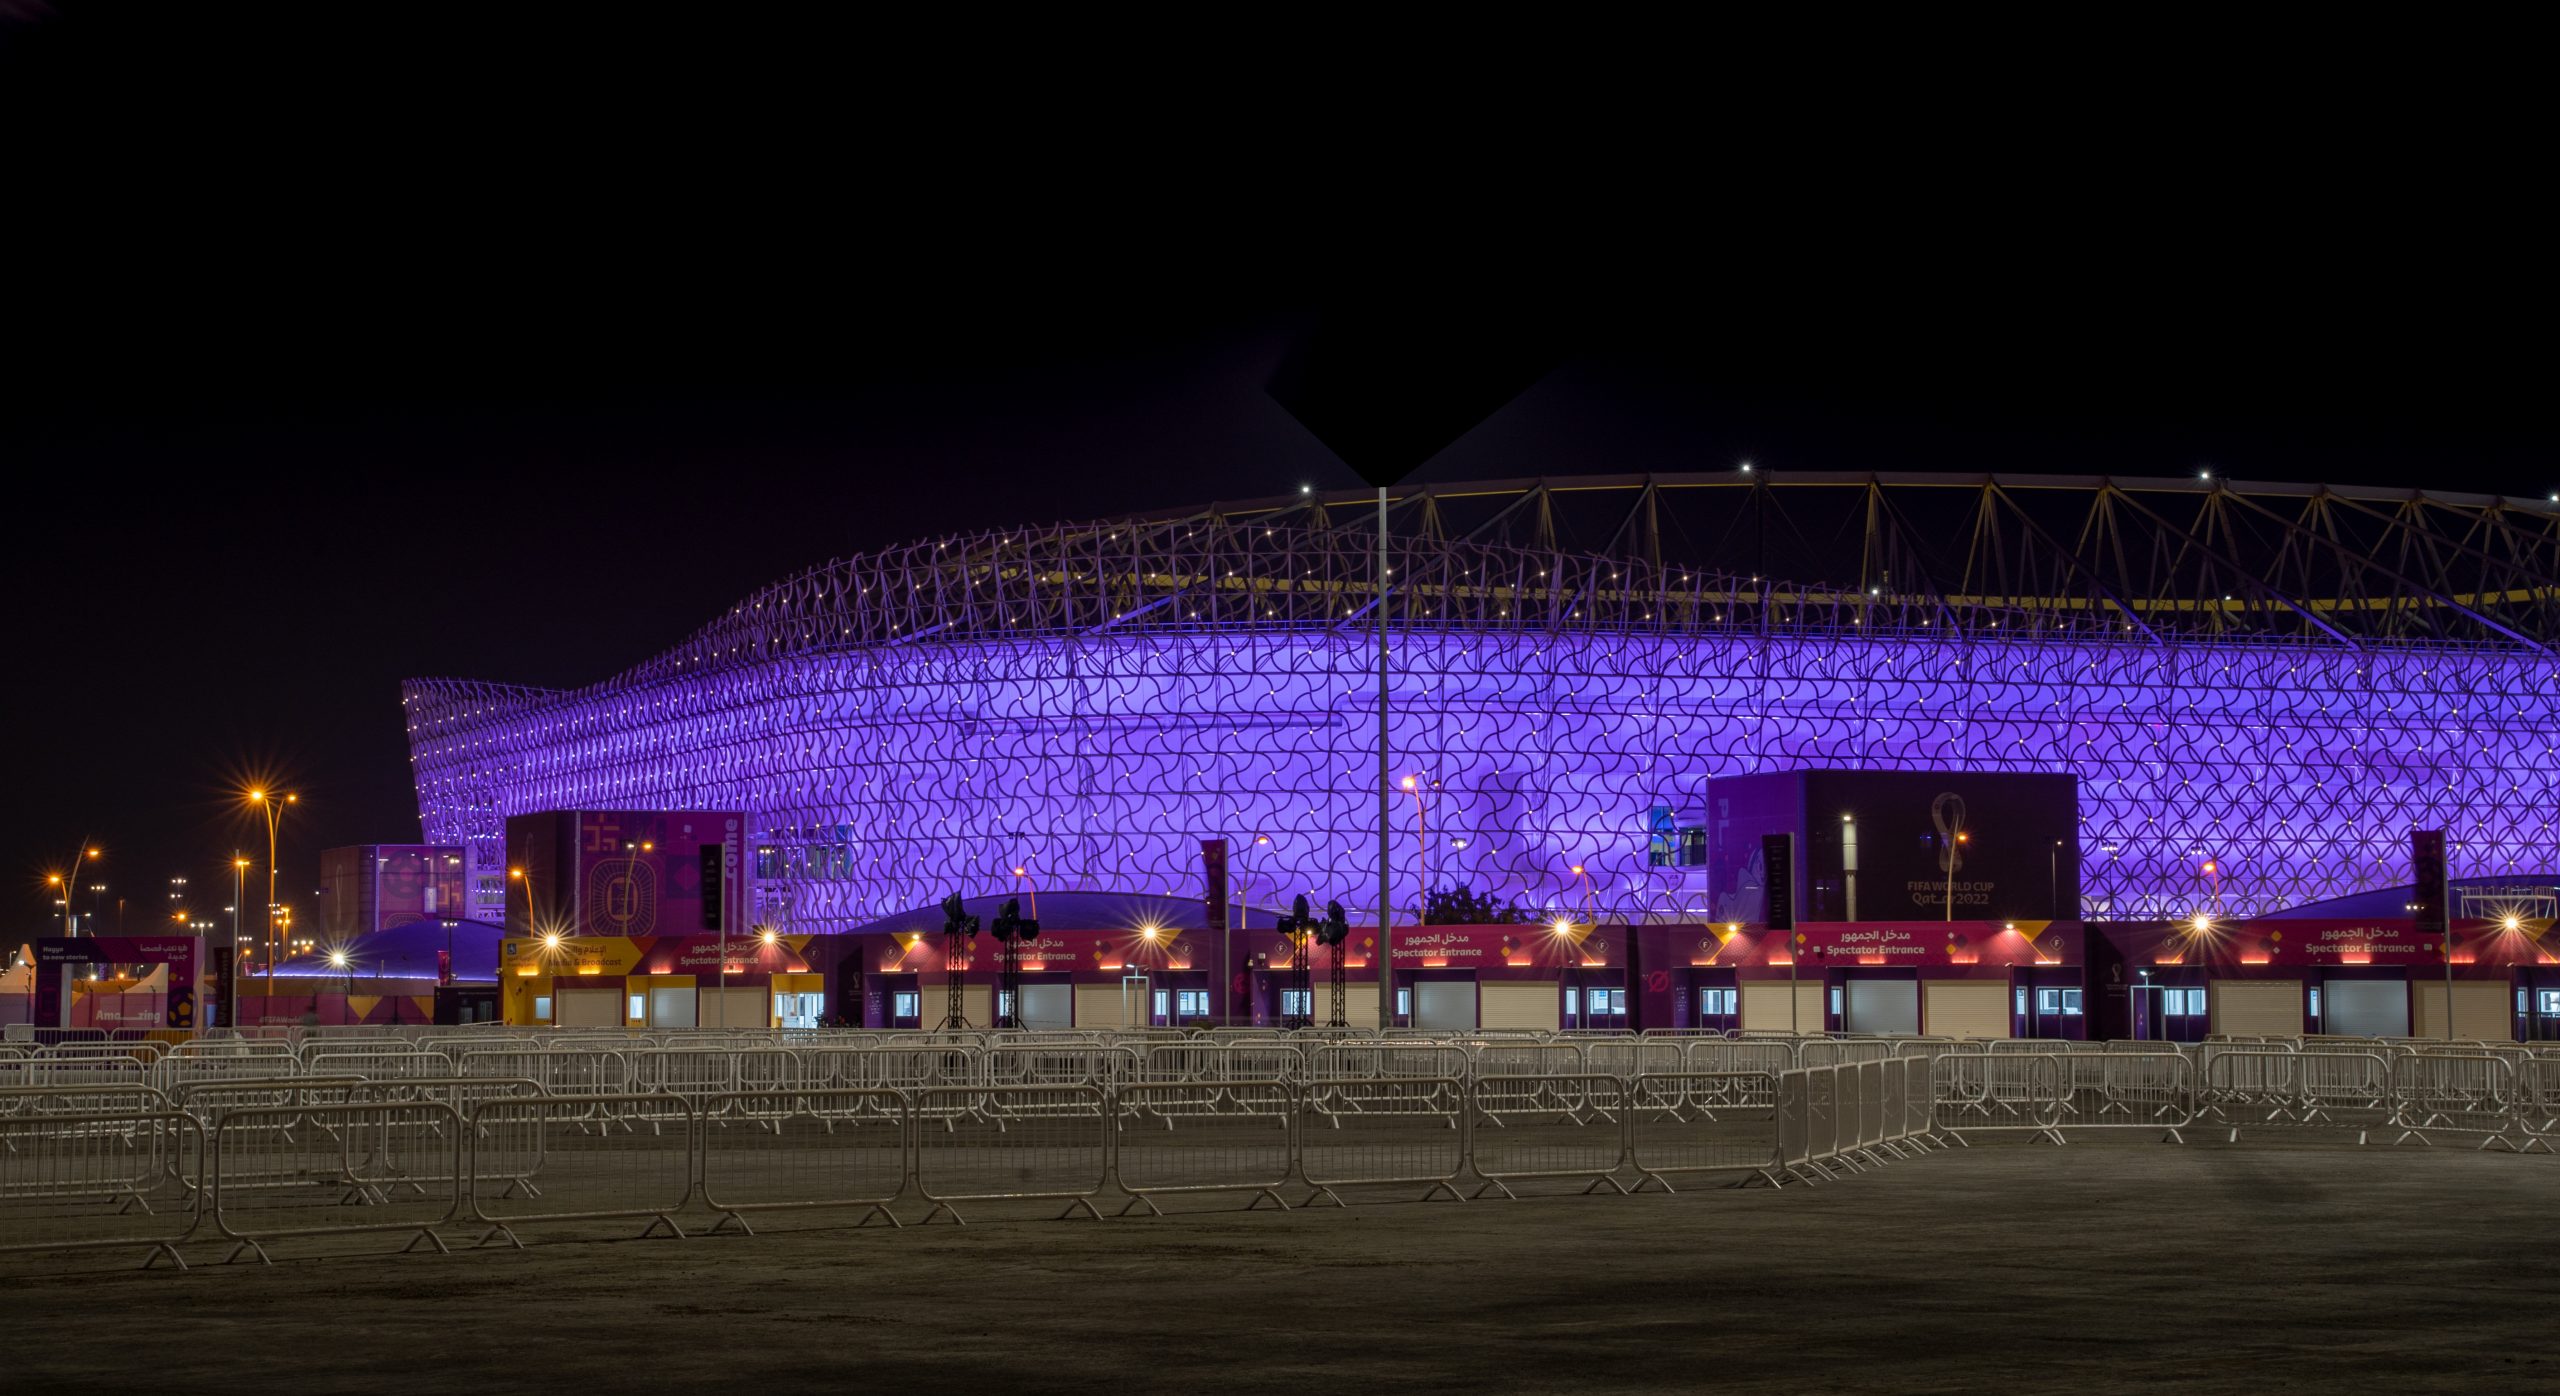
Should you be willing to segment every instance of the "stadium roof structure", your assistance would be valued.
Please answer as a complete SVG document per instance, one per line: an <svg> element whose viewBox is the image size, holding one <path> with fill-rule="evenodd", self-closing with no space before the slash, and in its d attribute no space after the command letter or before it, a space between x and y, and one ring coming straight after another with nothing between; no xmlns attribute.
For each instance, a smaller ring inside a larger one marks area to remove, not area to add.
<svg viewBox="0 0 2560 1396"><path fill-rule="evenodd" d="M1393 620L1436 627L1920 631L2059 629L2163 643L2181 639L2298 640L2341 645L2456 644L2560 652L2560 502L2428 491L2160 478L1734 471L1710 474L1547 477L1404 487L1389 491ZM1062 632L1178 629L1239 623L1350 628L1374 625L1377 556L1374 495L1341 490L928 539L810 569L750 596L677 647L620 677L640 681L815 649Z"/></svg>

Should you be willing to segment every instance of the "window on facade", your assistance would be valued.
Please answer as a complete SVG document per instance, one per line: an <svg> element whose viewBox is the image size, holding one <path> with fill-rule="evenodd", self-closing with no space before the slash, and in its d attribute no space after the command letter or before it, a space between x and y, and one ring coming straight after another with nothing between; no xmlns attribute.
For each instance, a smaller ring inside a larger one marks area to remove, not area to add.
<svg viewBox="0 0 2560 1396"><path fill-rule="evenodd" d="M2550 990L2538 990L2540 1015L2560 1017L2560 991Z"/></svg>
<svg viewBox="0 0 2560 1396"><path fill-rule="evenodd" d="M997 1001L997 1012L1000 1017L1010 1019L1015 1013L1014 1002L1015 996L1012 992L999 990Z"/></svg>
<svg viewBox="0 0 2560 1396"><path fill-rule="evenodd" d="M2188 1015L2192 1017L2207 1017L2207 1001L2205 989L2198 988L2186 990Z"/></svg>
<svg viewBox="0 0 2560 1396"><path fill-rule="evenodd" d="M2308 1012L2311 1017L2318 1017L2321 1013L2321 992L2319 988L2313 987L2308 990Z"/></svg>
<svg viewBox="0 0 2560 1396"><path fill-rule="evenodd" d="M2024 988L2015 989L2013 1012L2022 1017L2028 1013L2028 991Z"/></svg>
<svg viewBox="0 0 2560 1396"><path fill-rule="evenodd" d="M2036 991L2037 1014L2041 1015L2057 1015L2060 1011L2060 991L2052 988L2044 988Z"/></svg>
<svg viewBox="0 0 2560 1396"><path fill-rule="evenodd" d="M1281 1011L1283 1015L1295 1017L1312 1016L1312 991L1302 991L1285 988L1281 993Z"/></svg>
<svg viewBox="0 0 2560 1396"><path fill-rule="evenodd" d="M1829 999L1829 1013L1835 1017L1844 1014L1844 988L1834 987L1830 990Z"/></svg>
<svg viewBox="0 0 2560 1396"><path fill-rule="evenodd" d="M2066 1016L2079 1016L2082 1012L2082 991L2077 989L2063 989L2061 993L2061 1012Z"/></svg>
<svg viewBox="0 0 2560 1396"><path fill-rule="evenodd" d="M1209 1015L1209 990L1183 990L1177 994L1177 1007L1179 1015L1184 1018L1205 1017Z"/></svg>
<svg viewBox="0 0 2560 1396"><path fill-rule="evenodd" d="M1153 994L1152 999L1153 1005L1152 1012L1154 1016L1161 1018L1168 1014L1170 995L1168 991L1157 990Z"/></svg>
<svg viewBox="0 0 2560 1396"><path fill-rule="evenodd" d="M920 1018L920 995L915 992L902 992L892 995L892 1016L899 1019L913 1019Z"/></svg>
<svg viewBox="0 0 2560 1396"><path fill-rule="evenodd" d="M1564 1012L1567 1020L1577 1016L1580 1011L1579 1005L1580 997L1576 989L1568 987L1564 990Z"/></svg>
<svg viewBox="0 0 2560 1396"><path fill-rule="evenodd" d="M548 996L537 996L534 1001L534 1017L537 1021L548 1022L552 1017L552 999Z"/></svg>
<svg viewBox="0 0 2560 1396"><path fill-rule="evenodd" d="M1396 1002L1395 1015L1399 1017L1409 1017L1411 1009L1411 990L1399 989L1396 995Z"/></svg>
<svg viewBox="0 0 2560 1396"><path fill-rule="evenodd" d="M1736 1012L1738 991L1734 989L1710 988L1699 991L1699 1012L1704 1016L1731 1016Z"/></svg>

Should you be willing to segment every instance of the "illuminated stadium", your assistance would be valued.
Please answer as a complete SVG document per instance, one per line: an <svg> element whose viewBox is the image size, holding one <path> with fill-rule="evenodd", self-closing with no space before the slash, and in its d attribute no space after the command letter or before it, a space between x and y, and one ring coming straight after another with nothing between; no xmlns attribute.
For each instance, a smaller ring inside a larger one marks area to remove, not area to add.
<svg viewBox="0 0 2560 1396"><path fill-rule="evenodd" d="M2109 919L2260 914L2407 884L2409 829L2450 830L2457 876L2537 878L2560 866L2552 828L2560 507L2501 497L2192 479L1760 474L1553 478L1397 488L1388 509L1393 772L1396 919L1410 920L1424 883L1632 922L1717 919L1719 893L1683 850L1713 777L1808 768L2072 773L2079 779L2077 831L1981 829L1982 839L2077 837L2080 915ZM1377 516L1374 495L1343 491L934 538L809 569L745 599L673 649L583 689L556 691L450 679L411 680L403 698L425 835L495 867L506 816L550 809L728 809L750 814L759 914L811 932L850 929L939 901L1020 889L1199 896L1202 839L1229 840L1242 898L1261 914L1301 892L1374 917L1378 889Z"/></svg>

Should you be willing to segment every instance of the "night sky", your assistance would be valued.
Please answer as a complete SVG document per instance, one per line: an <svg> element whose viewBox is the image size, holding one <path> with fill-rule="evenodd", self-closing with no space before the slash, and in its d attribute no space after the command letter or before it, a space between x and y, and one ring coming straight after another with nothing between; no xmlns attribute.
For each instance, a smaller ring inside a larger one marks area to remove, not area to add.
<svg viewBox="0 0 2560 1396"><path fill-rule="evenodd" d="M303 792L284 855L288 896L307 891L321 846L417 837L396 684L418 674L575 686L648 657L755 588L805 566L925 534L1359 483L1265 388L1317 328L1392 339L1379 400L1449 390L1433 371L1499 332L1539 345L1554 370L1423 467L1423 478L1730 468L2192 474L2536 494L2560 487L2548 257L2520 251L2532 225L2475 185L2421 224L2265 180L2182 187L2175 175L1824 191L1769 227L1698 210L1770 199L1657 165L1653 208L1546 187L1548 163L1518 145L1468 156L1515 165L1504 181L1398 193L1392 217L1324 183L1284 150L1241 137L1211 163L1126 144L1022 93L1014 139L987 141L1002 112L945 90L929 113L899 103L875 53L840 71L780 33L520 34L282 10L258 22L161 8L0 5L0 193L14 209L0 244L0 457L13 505L7 563L21 641L6 691L16 796L0 805L0 861L25 873L19 917L41 914L40 872L90 837L136 929L164 915L170 875L217 881L233 847L261 843L236 793L254 778Z"/></svg>

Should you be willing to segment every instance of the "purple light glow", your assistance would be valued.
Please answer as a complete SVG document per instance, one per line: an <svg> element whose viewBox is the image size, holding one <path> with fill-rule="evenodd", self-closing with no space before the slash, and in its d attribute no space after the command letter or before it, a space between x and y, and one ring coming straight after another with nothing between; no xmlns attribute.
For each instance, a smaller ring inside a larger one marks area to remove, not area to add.
<svg viewBox="0 0 2560 1396"><path fill-rule="evenodd" d="M1399 538L1392 749L1397 771L1429 771L1440 788L1394 802L1397 918L1408 921L1423 878L1582 915L1581 864L1603 919L1711 920L1704 870L1649 864L1647 810L1667 805L1681 824L1703 823L1710 777L1813 767L2073 772L2080 778L2083 915L2119 919L2247 916L2405 882L2408 829L2450 829L2461 876L2535 876L2555 869L2555 671L2548 655L2492 645L2132 636L2110 616L1977 609L1955 625L1944 610L1810 591L1787 595L1682 568ZM564 808L743 808L756 831L759 917L801 932L834 930L963 895L1014 893L1023 866L1042 888L1197 896L1202 836L1250 847L1255 906L1339 899L1357 922L1377 917L1372 543L1231 523L1212 542L1087 526L939 541L809 572L750 599L676 650L594 688L561 693L440 679L412 681L405 696L424 835L496 868L505 815ZM2063 831L1984 829L1976 837L2047 841ZM1417 814L1436 839L1417 868Z"/></svg>

